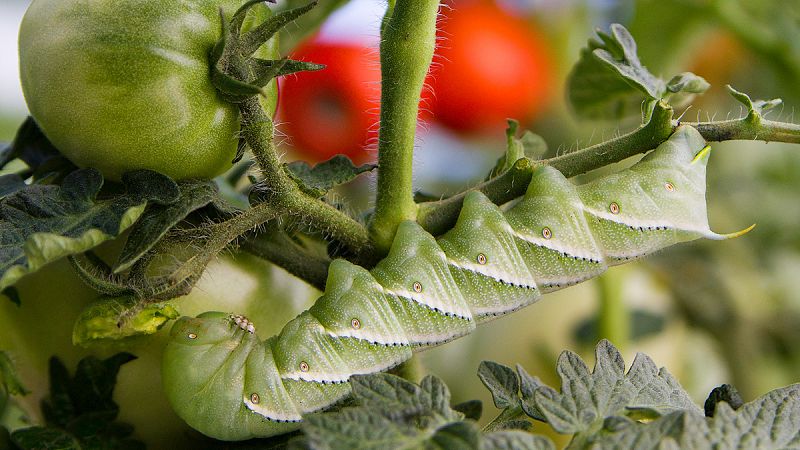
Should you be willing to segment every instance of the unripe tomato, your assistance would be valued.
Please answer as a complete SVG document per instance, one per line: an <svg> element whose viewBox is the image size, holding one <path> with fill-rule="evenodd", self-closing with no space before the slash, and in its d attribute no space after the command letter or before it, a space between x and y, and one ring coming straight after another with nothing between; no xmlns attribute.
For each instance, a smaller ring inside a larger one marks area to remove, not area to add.
<svg viewBox="0 0 800 450"><path fill-rule="evenodd" d="M326 65L325 69L315 72L305 72L283 78L280 85L281 95L278 116L281 122L280 129L287 134L291 145L309 159L315 161L326 160L337 154L344 154L356 161L371 159L365 149L377 135L379 116L380 86L380 73L377 49L366 47L359 44L313 40L302 45L292 54L292 58Z"/></svg>
<svg viewBox="0 0 800 450"><path fill-rule="evenodd" d="M97 168L109 179L118 180L124 171L144 168L158 171L177 179L214 177L229 168L236 152L239 123L238 107L220 98L210 79L209 53L221 35L220 7L230 16L243 2L239 0L191 0L177 1L141 0L33 0L23 19L19 35L20 75L23 90L30 112L46 135L60 151L77 165Z"/></svg>
<svg viewBox="0 0 800 450"><path fill-rule="evenodd" d="M428 101L436 122L459 132L474 133L505 129L507 117L524 121L529 120L544 109L553 87L553 67L544 38L527 22L502 10L492 2L480 1L460 1L443 8L437 35L438 44L429 79L434 94Z"/></svg>

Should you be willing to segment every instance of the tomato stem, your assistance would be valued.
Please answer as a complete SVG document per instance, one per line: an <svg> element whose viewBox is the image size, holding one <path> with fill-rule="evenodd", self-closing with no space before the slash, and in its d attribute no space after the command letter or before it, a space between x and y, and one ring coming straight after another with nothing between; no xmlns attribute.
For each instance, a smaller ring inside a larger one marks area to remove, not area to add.
<svg viewBox="0 0 800 450"><path fill-rule="evenodd" d="M264 201L273 211L277 211L280 215L296 216L316 230L329 236L347 247L355 262L364 263L372 261L373 247L366 230L361 224L332 206L304 193L286 173L284 167L279 158L273 142L274 128L272 120L264 111L257 99L253 98L244 102L240 106L242 117L242 135L252 151L264 177L264 184L269 190ZM262 225L273 218L269 216L255 225Z"/></svg>
<svg viewBox="0 0 800 450"><path fill-rule="evenodd" d="M382 75L382 85L378 156L379 163L375 214L370 227L370 235L378 250L387 253L399 225L402 221L416 219L416 205L413 199L412 180L413 155L420 97L424 81L433 56L436 38L436 21L439 5L438 0L396 0L389 8L383 22L380 55Z"/></svg>
<svg viewBox="0 0 800 450"><path fill-rule="evenodd" d="M673 111L669 105L659 102L656 106L648 123L632 132L614 139L585 148L575 152L541 161L535 161L525 158L519 160L505 173L475 187L497 204L503 204L525 193L534 170L541 165L552 165L569 178L607 165L654 148L670 136L676 126L671 122ZM460 211L464 198L469 190L440 201L420 204L417 220L427 231L435 235L442 234L454 225Z"/></svg>
<svg viewBox="0 0 800 450"><path fill-rule="evenodd" d="M251 254L271 262L283 268L290 273L307 282L314 287L321 291L325 290L330 260L313 253L297 244L293 239L273 226L265 232L255 236L249 236L241 243L241 249Z"/></svg>

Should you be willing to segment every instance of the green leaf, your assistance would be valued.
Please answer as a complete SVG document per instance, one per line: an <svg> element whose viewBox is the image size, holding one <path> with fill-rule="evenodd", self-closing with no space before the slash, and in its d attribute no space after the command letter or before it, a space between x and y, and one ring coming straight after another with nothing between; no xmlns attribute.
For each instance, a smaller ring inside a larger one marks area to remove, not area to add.
<svg viewBox="0 0 800 450"><path fill-rule="evenodd" d="M74 345L88 346L99 341L118 340L134 336L154 334L168 321L178 318L180 314L174 307L165 303L149 303L137 301L134 297L105 298L90 305L84 310L75 323L73 330L72 340Z"/></svg>
<svg viewBox="0 0 800 450"><path fill-rule="evenodd" d="M539 159L547 152L547 145L542 137L527 130L523 134L521 138L516 137L519 126L517 120L509 119L506 131L507 145L506 153L498 159L496 164L487 177L487 180L495 177L510 169L516 161L522 158Z"/></svg>
<svg viewBox="0 0 800 450"><path fill-rule="evenodd" d="M29 393L19 378L13 363L5 351L0 351L0 384L5 392L12 395L26 395ZM2 412L2 408L0 408L0 412Z"/></svg>
<svg viewBox="0 0 800 450"><path fill-rule="evenodd" d="M314 449L347 450L355 448L364 449L375 449L396 448L398 443L406 442L409 438L404 429L381 415L372 413L368 409L358 408L346 408L336 413L328 413L308 416L304 417L303 430L305 434L309 448Z"/></svg>
<svg viewBox="0 0 800 450"><path fill-rule="evenodd" d="M9 195L26 188L27 186L21 176L17 174L8 174L6 175L0 176L0 199L1 199Z"/></svg>
<svg viewBox="0 0 800 450"><path fill-rule="evenodd" d="M331 189L336 186L350 181L359 175L363 173L371 171L378 167L374 164L366 164L359 166L355 166L349 158L343 155L337 155L328 160L320 163L312 167L307 163L303 161L296 161L286 165L287 171L298 183L302 190L311 195L317 197L321 197Z"/></svg>
<svg viewBox="0 0 800 450"><path fill-rule="evenodd" d="M6 297L13 303L18 306L21 306L21 301L18 290L15 287L11 286L2 290L2 295Z"/></svg>
<svg viewBox="0 0 800 450"><path fill-rule="evenodd" d="M20 430L18 430L11 434L12 442L17 446L26 450L79 450L82 448L77 439L65 431L59 429L40 427L33 427Z"/></svg>
<svg viewBox="0 0 800 450"><path fill-rule="evenodd" d="M522 420L514 419L512 420L506 420L494 423L492 427L493 431L508 430L527 431L532 428L532 423L527 420Z"/></svg>
<svg viewBox="0 0 800 450"><path fill-rule="evenodd" d="M609 68L617 72L629 84L643 93L650 99L659 99L665 93L665 86L664 81L650 73L639 60L635 40L625 27L619 24L612 24L610 28L611 34L597 33L606 45L595 49L591 53Z"/></svg>
<svg viewBox="0 0 800 450"><path fill-rule="evenodd" d="M619 351L604 339L597 345L595 368L591 373L585 363L574 353L565 350L558 359L557 371L562 381L561 394L546 386L538 388L534 395L535 405L554 429L560 433L569 434L584 432L595 427L607 417L625 414L628 408L646 408L663 415L678 410L685 410L697 414L703 414L674 378L664 369L659 370L648 356L641 353L637 355L628 373L624 373L625 365Z"/></svg>
<svg viewBox="0 0 800 450"><path fill-rule="evenodd" d="M93 357L85 358L79 362L75 375L71 376L64 365L55 357L50 360L50 396L42 401L42 408L48 427L32 427L15 431L11 437L15 444L23 448L38 449L143 449L145 444L130 438L134 429L129 425L115 421L119 408L112 398L117 376L121 366L136 357L128 353L119 353L103 361Z"/></svg>
<svg viewBox="0 0 800 450"><path fill-rule="evenodd" d="M188 180L179 182L177 186L179 193L177 200L168 204L152 203L148 205L140 218L131 228L130 234L114 268L114 273L118 273L128 269L160 240L171 228L184 219L192 212L214 201L218 195L218 191L216 183L210 180Z"/></svg>
<svg viewBox="0 0 800 450"><path fill-rule="evenodd" d="M518 431L498 431L483 436L480 445L480 450L555 450L555 446L551 440L543 436L537 436L526 432Z"/></svg>
<svg viewBox="0 0 800 450"><path fill-rule="evenodd" d="M517 374L510 368L492 361L482 361L479 366L478 372L478 376L491 393L496 407L502 409L518 404L520 384Z"/></svg>
<svg viewBox="0 0 800 450"><path fill-rule="evenodd" d="M437 429L425 446L426 449L456 450L479 450L481 439L480 431L474 422L461 421L447 424Z"/></svg>
<svg viewBox="0 0 800 450"><path fill-rule="evenodd" d="M641 113L642 100L658 100L666 93L666 85L664 81L650 73L638 59L635 40L624 27L618 24L612 24L610 28L611 34L597 32L599 39L590 39L587 46L581 52L580 58L570 74L567 83L567 98L575 114L580 118L597 119L616 119Z"/></svg>
<svg viewBox="0 0 800 450"><path fill-rule="evenodd" d="M465 418L477 421L481 418L483 409L482 402L479 400L469 400L453 406L452 409L459 412L464 415Z"/></svg>
<svg viewBox="0 0 800 450"><path fill-rule="evenodd" d="M60 153L44 135L32 117L29 116L23 123L18 130L14 140L8 152L3 152L0 162L0 166L4 166L13 159L20 159L33 171L37 170L51 159L59 157Z"/></svg>
<svg viewBox="0 0 800 450"><path fill-rule="evenodd" d="M784 102L779 98L768 100L757 100L753 101L748 95L735 89L729 85L725 85L731 96L748 108L748 117L754 120L758 117L762 117L765 112L778 106Z"/></svg>
<svg viewBox="0 0 800 450"><path fill-rule="evenodd" d="M382 376L368 375L364 376L356 375L351 378L350 382L352 386L354 399L365 407L379 412L383 415L390 418L402 418L425 413L425 402L422 398L424 394L421 388L413 383L397 376L388 375Z"/></svg>
<svg viewBox="0 0 800 450"><path fill-rule="evenodd" d="M520 381L520 386L521 398L520 405L525 413L536 420L545 421L545 417L535 404L534 397L535 393L540 387L544 385L538 377L531 376L521 365L517 365L517 371Z"/></svg>
<svg viewBox="0 0 800 450"><path fill-rule="evenodd" d="M800 448L800 385L796 384L775 390L752 402L746 404L738 410L734 410L726 403L719 403L713 418L707 419L696 411L675 411L650 422L639 422L623 418L607 420L600 432L586 435L574 440L569 449L607 449L630 448L644 449L679 448L713 448L719 450L731 450L745 448L769 450L778 449Z"/></svg>
<svg viewBox="0 0 800 450"><path fill-rule="evenodd" d="M711 85L702 77L690 72L685 72L675 76L667 83L666 88L669 93L677 93L681 92L693 94L703 94Z"/></svg>
<svg viewBox="0 0 800 450"><path fill-rule="evenodd" d="M474 421L464 419L464 415L449 406L450 392L440 379L429 375L418 385L390 374L377 373L352 377L353 401L356 406L348 407L339 411L305 416L302 430L305 434L302 448L323 449L373 449L396 448L459 449L520 448L549 449L553 448L548 440L517 431L503 431L483 436ZM301 448L298 441L294 447ZM538 443L533 446L527 444Z"/></svg>
<svg viewBox="0 0 800 450"><path fill-rule="evenodd" d="M35 271L48 263L69 255L81 253L117 236L133 224L143 212L148 201L167 203L175 201L178 195L177 187L172 180L155 172L141 171L126 173L123 177L125 192L102 199L97 198L104 181L99 172L93 169L82 169L73 172L64 179L62 185L32 185L5 198L0 201L0 235L4 244L0 247L0 290L11 285L24 275Z"/></svg>
<svg viewBox="0 0 800 450"><path fill-rule="evenodd" d="M726 402L732 409L737 410L744 404L744 402L736 388L728 384L724 384L713 389L704 403L704 408L705 416L713 418L717 405L721 402Z"/></svg>

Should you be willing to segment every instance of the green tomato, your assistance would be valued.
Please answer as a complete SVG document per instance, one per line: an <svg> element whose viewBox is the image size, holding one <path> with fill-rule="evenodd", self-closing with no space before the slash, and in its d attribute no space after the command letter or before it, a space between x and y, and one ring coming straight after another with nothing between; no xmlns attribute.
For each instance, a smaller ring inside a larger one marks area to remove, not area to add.
<svg viewBox="0 0 800 450"><path fill-rule="evenodd" d="M240 127L238 107L221 98L210 80L209 53L221 35L220 7L229 19L243 0L188 0L178 1L142 0L33 0L22 21L19 37L20 72L22 87L30 112L45 134L62 153L79 166L97 168L109 179L118 180L125 171L140 169L156 170L176 179L215 177L229 168L237 150L237 133ZM270 14L266 5L259 5L258 15Z"/></svg>

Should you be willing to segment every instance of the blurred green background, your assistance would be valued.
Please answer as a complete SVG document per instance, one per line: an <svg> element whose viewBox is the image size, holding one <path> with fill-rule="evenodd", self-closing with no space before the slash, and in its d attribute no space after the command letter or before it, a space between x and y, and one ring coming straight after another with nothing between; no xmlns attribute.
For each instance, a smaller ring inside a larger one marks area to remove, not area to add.
<svg viewBox="0 0 800 450"><path fill-rule="evenodd" d="M659 366L666 366L700 403L714 386L731 382L747 401L773 388L800 381L800 231L800 147L759 141L715 143L709 168L708 195L711 225L718 232L730 232L757 223L755 230L735 241L699 242L671 248L645 260L617 268L600 278L548 296L538 304L490 323L467 337L420 355L425 368L445 379L453 391L454 403L478 397L485 401L485 419L495 415L490 398L475 374L480 360L491 359L511 366L518 363L551 385L559 385L553 368L560 350L571 349L593 362L592 351L599 337L598 316L602 304L620 306L629 331L613 343L621 348L628 365L638 351L647 352ZM654 73L666 77L689 69L706 78L713 87L684 113L683 121L733 118L743 114L741 107L724 91L727 83L755 98L783 97L785 104L769 114L768 118L794 122L794 109L800 102L800 10L796 2L727 0L551 1L504 1L504 5L539 28L555 60L555 96L529 128L547 139L552 153L570 151L632 128L637 120L618 123L578 122L570 114L561 94L565 78L592 30L616 22L625 24L638 41L641 59ZM492 135L463 136L430 124L421 133L416 186L432 193L451 192L482 179L491 164L503 151L504 137L501 130ZM0 4L0 140L9 141L26 113L16 77L15 29L28 1L4 0ZM336 19L342 23L361 23L374 6L363 0ZM369 181L352 187L369 193ZM449 170L456 162L469 170Z"/></svg>

